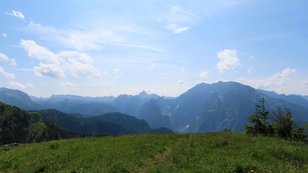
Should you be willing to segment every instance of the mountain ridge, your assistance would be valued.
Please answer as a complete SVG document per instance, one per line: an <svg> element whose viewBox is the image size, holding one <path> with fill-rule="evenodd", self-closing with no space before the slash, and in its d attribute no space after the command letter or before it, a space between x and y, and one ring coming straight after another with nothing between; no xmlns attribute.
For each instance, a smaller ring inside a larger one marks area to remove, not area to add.
<svg viewBox="0 0 308 173"><path fill-rule="evenodd" d="M136 95L123 94L116 97L87 97L68 95L70 96L63 95L53 96L42 102L35 102L35 104L40 106L40 109L57 109L65 113L72 114L83 114L86 116L95 116L107 113L116 112L131 115L135 117L144 119L150 124L151 128L158 128L162 127L169 128L178 132L182 132L186 133L193 132L223 131L225 129L229 129L235 131L242 131L247 123L248 116L254 111L256 103L262 98L266 98L268 109L271 111L278 106L289 108L294 114L294 118L300 124L308 123L308 100L304 100L304 96L290 95L281 95L274 92L256 89L247 85L236 82L223 82L221 81L213 84L201 83L191 88L177 97L170 98L153 94L149 94L143 91ZM96 98L105 98L99 100Z"/></svg>

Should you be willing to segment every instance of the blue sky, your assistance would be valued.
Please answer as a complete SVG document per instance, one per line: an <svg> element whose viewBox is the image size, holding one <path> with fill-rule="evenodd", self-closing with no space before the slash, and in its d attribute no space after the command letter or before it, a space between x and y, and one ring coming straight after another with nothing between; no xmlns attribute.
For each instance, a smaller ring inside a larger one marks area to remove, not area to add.
<svg viewBox="0 0 308 173"><path fill-rule="evenodd" d="M78 0L56 1L49 0L41 1L37 0L23 1L0 1L0 86L20 89L32 95L45 97L55 94L73 94L87 96L118 95L123 93L136 94L143 90L167 96L176 96L197 84L203 82L211 83L219 81L237 81L255 87L287 94L291 93L308 95L308 15L307 11L308 1L304 0L291 1L265 0L193 0L189 1L155 0L94 0L84 1Z"/></svg>

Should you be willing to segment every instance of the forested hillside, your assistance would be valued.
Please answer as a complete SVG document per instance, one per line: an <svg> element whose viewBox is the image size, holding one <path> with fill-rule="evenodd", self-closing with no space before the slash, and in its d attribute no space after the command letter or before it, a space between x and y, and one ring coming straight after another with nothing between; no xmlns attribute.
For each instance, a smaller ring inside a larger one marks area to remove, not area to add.
<svg viewBox="0 0 308 173"><path fill-rule="evenodd" d="M57 126L52 123L47 121L37 113L29 113L20 109L16 107L7 105L0 102L0 144L13 143L20 143L37 142L50 140L55 139L60 139L80 136L76 133L65 130Z"/></svg>

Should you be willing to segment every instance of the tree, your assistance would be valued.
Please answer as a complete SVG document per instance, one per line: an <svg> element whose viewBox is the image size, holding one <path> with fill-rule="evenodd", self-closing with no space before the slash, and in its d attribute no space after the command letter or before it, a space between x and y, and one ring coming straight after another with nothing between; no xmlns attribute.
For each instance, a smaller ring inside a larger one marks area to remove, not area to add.
<svg viewBox="0 0 308 173"><path fill-rule="evenodd" d="M250 126L246 126L246 130L248 134L257 135L257 134L266 135L272 135L273 133L273 129L271 125L268 121L269 117L269 111L266 110L265 105L265 98L262 98L259 104L256 104L256 109L255 111L248 119L251 125Z"/></svg>
<svg viewBox="0 0 308 173"><path fill-rule="evenodd" d="M248 119L251 125L247 126L246 125L246 130L247 134L256 135L275 136L286 139L287 140L305 140L307 137L307 127L302 128L298 126L297 125L293 119L293 117L291 111L286 108L277 107L271 114L266 110L265 105L265 100L263 97L260 101L260 103L256 105L256 109L255 111ZM268 122L270 115L274 118L273 119L272 123Z"/></svg>
<svg viewBox="0 0 308 173"><path fill-rule="evenodd" d="M277 109L273 111L274 119L273 123L273 128L276 136L289 140L304 140L307 136L305 133L305 132L304 128L302 128L298 127L293 119L292 113L288 109L279 107Z"/></svg>
<svg viewBox="0 0 308 173"><path fill-rule="evenodd" d="M46 132L48 128L44 122L43 121L39 121L35 123L33 123L31 124L28 129L27 141L30 142L39 142L47 138L46 136Z"/></svg>

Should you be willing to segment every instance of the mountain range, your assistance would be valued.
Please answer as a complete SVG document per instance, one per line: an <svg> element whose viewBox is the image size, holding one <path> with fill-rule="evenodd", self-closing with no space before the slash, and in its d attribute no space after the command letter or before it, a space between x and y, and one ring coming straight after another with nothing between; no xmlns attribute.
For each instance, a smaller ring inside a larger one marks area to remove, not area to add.
<svg viewBox="0 0 308 173"><path fill-rule="evenodd" d="M31 96L21 91L4 88L0 88L0 101L12 105L28 110L36 111L50 109L57 110L63 112L63 117L70 116L79 117L79 119L85 118L88 120L82 120L85 125L90 117L99 117L106 114L111 118L113 113L117 112L123 115L129 115L139 119L143 119L149 124L150 128L168 128L182 133L220 131L225 129L229 129L233 131L242 131L248 122L248 116L254 112L255 106L261 98L265 98L267 107L270 111L279 106L289 108L293 114L295 121L300 125L308 122L308 96L286 95L278 94L272 91L258 90L246 85L235 82L219 82L211 84L203 83L199 84L177 97L165 97L154 94L149 94L144 91L137 95L129 95L125 94L117 97L110 96L104 97L85 97L69 95L55 95L48 98L39 98Z"/></svg>

